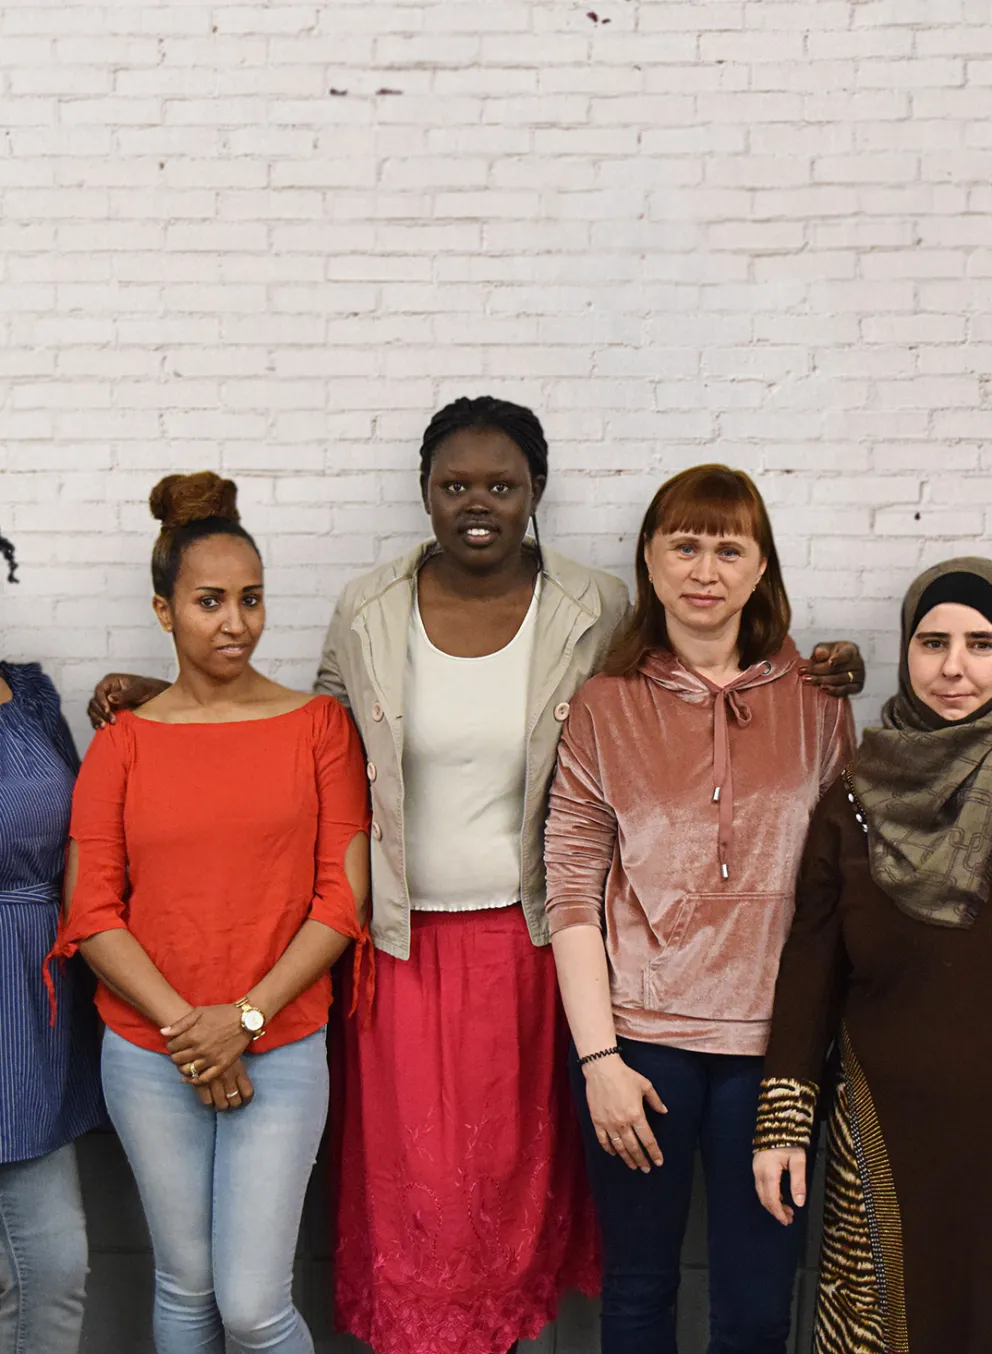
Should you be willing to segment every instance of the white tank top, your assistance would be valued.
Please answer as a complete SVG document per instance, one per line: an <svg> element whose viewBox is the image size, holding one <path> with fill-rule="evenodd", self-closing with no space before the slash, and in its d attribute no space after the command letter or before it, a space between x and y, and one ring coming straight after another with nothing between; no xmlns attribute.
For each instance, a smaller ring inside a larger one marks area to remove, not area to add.
<svg viewBox="0 0 992 1354"><path fill-rule="evenodd" d="M531 604L517 634L503 649L485 657L467 658L445 654L434 646L425 631L416 598L411 617L405 678L403 756L406 871L412 907L416 910L465 911L508 906L520 900L520 841L524 800L528 686L536 625L540 580L539 574Z"/></svg>

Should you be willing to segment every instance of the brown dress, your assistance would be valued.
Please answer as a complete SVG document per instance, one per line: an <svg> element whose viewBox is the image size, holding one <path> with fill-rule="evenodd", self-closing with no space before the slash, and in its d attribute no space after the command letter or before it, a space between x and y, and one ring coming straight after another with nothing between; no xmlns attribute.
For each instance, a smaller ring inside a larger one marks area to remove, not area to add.
<svg viewBox="0 0 992 1354"><path fill-rule="evenodd" d="M843 778L826 793L813 818L800 876L794 924L781 958L755 1147L806 1145L829 1045L839 1053L840 1079L832 1094L828 1150L827 1188L814 1354L989 1354L992 1349L992 1014L992 908L982 912L972 928L947 928L921 922L901 912L870 876L865 832Z"/></svg>

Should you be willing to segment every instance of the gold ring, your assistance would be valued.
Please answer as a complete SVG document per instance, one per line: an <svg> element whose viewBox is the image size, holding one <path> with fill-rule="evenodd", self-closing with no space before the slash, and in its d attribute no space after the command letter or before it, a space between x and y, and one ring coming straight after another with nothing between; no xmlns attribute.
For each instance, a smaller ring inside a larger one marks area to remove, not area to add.
<svg viewBox="0 0 992 1354"><path fill-rule="evenodd" d="M187 1064L185 1069L186 1073L192 1080L196 1080L198 1076L197 1065L197 1060L193 1060Z"/></svg>
<svg viewBox="0 0 992 1354"><path fill-rule="evenodd" d="M849 683L853 684L855 681L855 673L849 669L847 675Z"/></svg>

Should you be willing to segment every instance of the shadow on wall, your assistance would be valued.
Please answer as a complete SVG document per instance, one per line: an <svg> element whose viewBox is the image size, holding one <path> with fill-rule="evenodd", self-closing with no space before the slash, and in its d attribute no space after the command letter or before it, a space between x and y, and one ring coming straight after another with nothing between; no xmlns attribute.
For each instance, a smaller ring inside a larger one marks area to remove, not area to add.
<svg viewBox="0 0 992 1354"><path fill-rule="evenodd" d="M79 1141L78 1148L90 1237L91 1261L87 1311L81 1354L154 1354L150 1328L152 1297L152 1263L149 1243L136 1186L115 1134L97 1130ZM314 1334L316 1354L368 1354L368 1347L352 1337L333 1334L330 1324L330 1225L327 1213L327 1162L323 1150L315 1168L307 1201L296 1266L296 1299ZM708 1342L705 1208L698 1170L685 1251L679 1318L679 1354L705 1354ZM599 1354L597 1305L574 1294L565 1303L558 1321L537 1339L520 1343L521 1354ZM812 1221L797 1285L793 1340L789 1354L809 1354L815 1296L817 1241L822 1213L822 1160L812 1201Z"/></svg>

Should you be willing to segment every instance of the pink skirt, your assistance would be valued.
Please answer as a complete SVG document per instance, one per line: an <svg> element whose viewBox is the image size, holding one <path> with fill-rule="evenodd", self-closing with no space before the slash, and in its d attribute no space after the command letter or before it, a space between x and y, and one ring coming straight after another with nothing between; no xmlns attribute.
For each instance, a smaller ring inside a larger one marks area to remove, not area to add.
<svg viewBox="0 0 992 1354"><path fill-rule="evenodd" d="M461 914L413 913L410 961L379 954L372 1021L348 1020L344 1038L345 1083L337 1217L335 1316L338 1327L371 1344L377 1354L501 1354L518 1338L532 1338L555 1316L563 1290L599 1291L598 1241L566 1070L567 1035L550 948L532 945L520 906Z"/></svg>

